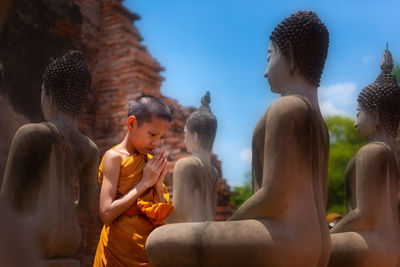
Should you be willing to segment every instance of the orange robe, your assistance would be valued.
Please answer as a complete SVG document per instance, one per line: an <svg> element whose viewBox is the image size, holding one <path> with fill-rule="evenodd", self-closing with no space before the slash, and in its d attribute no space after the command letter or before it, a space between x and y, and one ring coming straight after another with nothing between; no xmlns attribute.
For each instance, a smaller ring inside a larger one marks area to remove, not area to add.
<svg viewBox="0 0 400 267"><path fill-rule="evenodd" d="M169 195L165 186L163 184L165 203L158 203L157 195L154 188L150 188L143 193L131 207L109 225L104 225L101 234L96 253L93 266L96 267L105 266L114 267L119 266L123 267L132 266L152 266L148 260L145 249L145 243L148 236L156 227L164 224L164 219L168 217L172 212L174 208L169 202ZM122 196L139 183L142 177L143 170L148 157L140 154L133 154L121 162L121 168L117 191L117 198ZM99 170L98 180L101 185L103 176L103 162L100 163Z"/></svg>

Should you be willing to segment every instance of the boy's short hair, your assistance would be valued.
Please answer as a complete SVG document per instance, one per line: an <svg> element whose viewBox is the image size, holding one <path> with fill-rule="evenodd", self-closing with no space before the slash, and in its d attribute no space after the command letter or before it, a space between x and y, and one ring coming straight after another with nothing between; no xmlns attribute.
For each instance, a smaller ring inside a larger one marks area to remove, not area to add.
<svg viewBox="0 0 400 267"><path fill-rule="evenodd" d="M132 101L129 105L128 118L134 115L140 127L144 122L151 122L153 116L154 116L160 119L164 119L171 123L172 117L170 110L166 104L160 99L154 96L150 95L143 95Z"/></svg>

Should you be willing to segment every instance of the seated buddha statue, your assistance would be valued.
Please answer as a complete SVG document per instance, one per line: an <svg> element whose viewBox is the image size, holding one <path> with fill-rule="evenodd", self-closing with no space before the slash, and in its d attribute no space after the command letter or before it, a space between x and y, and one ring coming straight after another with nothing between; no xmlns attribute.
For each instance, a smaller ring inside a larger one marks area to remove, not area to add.
<svg viewBox="0 0 400 267"><path fill-rule="evenodd" d="M395 76L391 74L393 63L390 51L385 50L381 66L381 72L376 81L363 89L358 97L357 118L355 124L360 136L367 139L367 144L360 149L349 162L346 169L347 203L347 211L345 217L331 229L332 252L328 266L399 266L400 246L400 229L398 209L399 195L399 158L396 149L396 143L397 131L400 120L400 88L397 83Z"/></svg>
<svg viewBox="0 0 400 267"><path fill-rule="evenodd" d="M218 177L218 173L211 161L212 148L217 128L217 122L215 116L211 113L209 105L210 101L210 95L208 91L201 101L202 105L199 109L190 114L186 121L184 129L186 150L192 154L190 156L180 159L176 162L173 175L173 203L175 207L174 213L167 219L167 223L186 222L190 222L213 221L215 216L217 200Z"/></svg>
<svg viewBox="0 0 400 267"><path fill-rule="evenodd" d="M78 248L80 243L81 232L76 216L87 213L92 206L96 196L97 184L98 150L96 145L87 137L80 133L77 119L85 105L91 82L91 76L86 64L83 53L76 51L71 51L66 54L51 61L44 72L41 96L41 107L46 122L26 124L19 128L14 137L11 146L1 190L1 194L13 207L26 224L40 252L42 258L48 259L72 257ZM75 200L75 190L77 179L79 179L79 191L77 204Z"/></svg>
<svg viewBox="0 0 400 267"><path fill-rule="evenodd" d="M268 50L268 66L265 72L272 92L282 95L264 113L254 129L252 145L252 168L253 194L233 215L229 221L221 222L184 223L166 225L155 230L149 237L146 244L147 253L151 261L157 266L327 266L330 250L330 242L327 222L325 215L326 202L329 135L319 108L317 92L328 50L329 36L328 30L315 13L310 11L298 11L282 21L272 32Z"/></svg>

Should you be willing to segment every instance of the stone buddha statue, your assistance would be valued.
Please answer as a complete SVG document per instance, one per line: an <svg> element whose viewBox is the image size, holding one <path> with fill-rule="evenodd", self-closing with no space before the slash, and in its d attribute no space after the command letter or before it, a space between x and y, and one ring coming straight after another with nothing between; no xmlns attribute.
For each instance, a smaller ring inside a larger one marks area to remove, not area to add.
<svg viewBox="0 0 400 267"><path fill-rule="evenodd" d="M167 222L171 223L182 222L188 222L213 221L215 216L217 200L218 173L211 161L212 148L217 128L217 122L215 117L211 112L209 105L210 101L210 95L208 91L201 101L202 105L198 110L194 112L187 118L184 129L185 137L185 145L187 150L191 155L176 162L173 175L173 203L175 207L174 213L168 218Z"/></svg>
<svg viewBox="0 0 400 267"><path fill-rule="evenodd" d="M281 95L263 114L254 130L252 146L253 155L252 164L252 175L254 194L235 212L230 220L225 222L212 222L171 224L158 228L150 234L146 246L148 257L157 266L327 266L330 250L330 241L325 212L326 202L329 137L327 129L319 109L317 91L328 50L329 36L327 29L315 13L308 11L298 11L282 21L272 33L268 50L268 66L265 73L272 91Z"/></svg>
<svg viewBox="0 0 400 267"><path fill-rule="evenodd" d="M350 161L346 170L347 212L345 217L331 229L332 253L330 259L329 266L399 266L400 252L400 229L398 207L399 201L398 197L400 172L395 140L398 134L397 130L400 120L400 88L391 72L393 67L391 52L385 50L381 66L382 71L374 83L370 84L362 90L358 98L357 118L355 124L360 136L367 139L368 143L360 149Z"/></svg>
<svg viewBox="0 0 400 267"><path fill-rule="evenodd" d="M84 59L83 53L76 51L71 51L66 54L51 61L44 72L41 99L41 106L46 122L27 124L18 129L13 139L6 167L1 193L15 209L26 224L40 250L41 256L46 259L69 258L75 253L79 246L81 234L77 219L77 215L86 213L93 204L97 188L96 181L98 162L98 150L96 145L87 137L79 132L77 118L86 103L87 96L91 83L91 76ZM77 179L79 179L79 188L78 201L75 201L75 190Z"/></svg>

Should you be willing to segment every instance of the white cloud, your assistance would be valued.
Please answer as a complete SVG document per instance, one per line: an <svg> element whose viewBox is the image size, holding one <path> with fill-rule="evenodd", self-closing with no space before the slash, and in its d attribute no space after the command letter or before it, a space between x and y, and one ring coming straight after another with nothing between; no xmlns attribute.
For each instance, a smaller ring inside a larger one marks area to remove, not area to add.
<svg viewBox="0 0 400 267"><path fill-rule="evenodd" d="M356 91L357 85L353 82L347 82L345 83L340 83L328 86L321 86L319 90L319 99L321 111L324 116L331 115L338 115L350 117L353 117L353 113L355 112L355 108L357 101Z"/></svg>
<svg viewBox="0 0 400 267"><path fill-rule="evenodd" d="M355 96L357 85L353 82L348 82L346 83L340 83L332 85L327 87L323 86L320 87L319 92L319 97L320 101L324 102L325 101L330 101L334 103L336 104L334 105L350 105L354 103L352 102L356 102L356 94Z"/></svg>
<svg viewBox="0 0 400 267"><path fill-rule="evenodd" d="M243 149L240 153L240 157L243 162L247 164L250 164L252 160L252 152L250 148L247 148Z"/></svg>
<svg viewBox="0 0 400 267"><path fill-rule="evenodd" d="M353 116L349 114L344 111L337 108L335 106L332 102L328 101L324 101L326 102L321 102L320 105L321 112L323 116L333 116L338 115L347 117L351 117Z"/></svg>

